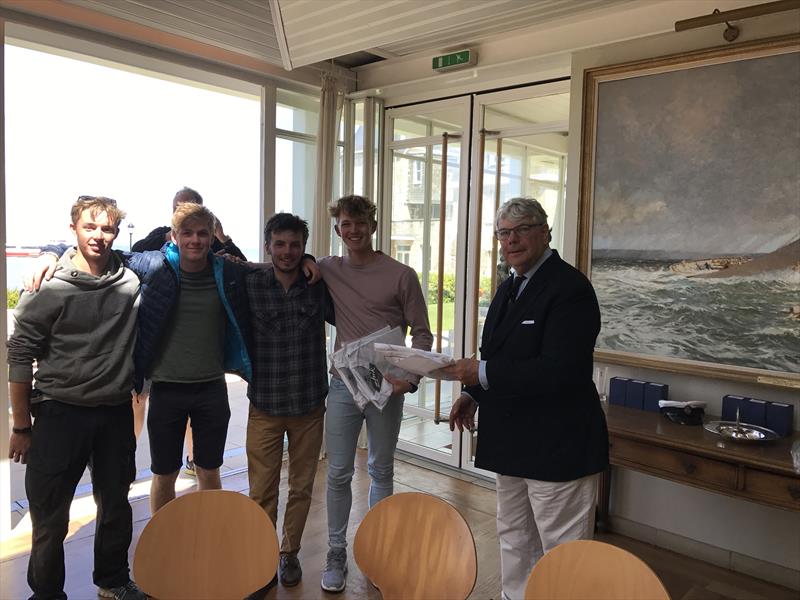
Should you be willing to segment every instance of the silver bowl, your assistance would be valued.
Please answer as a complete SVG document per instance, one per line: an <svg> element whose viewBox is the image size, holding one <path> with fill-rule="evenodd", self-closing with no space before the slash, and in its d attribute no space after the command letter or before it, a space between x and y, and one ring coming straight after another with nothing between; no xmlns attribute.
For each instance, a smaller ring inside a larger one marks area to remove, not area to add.
<svg viewBox="0 0 800 600"><path fill-rule="evenodd" d="M726 439L737 442L750 443L766 442L778 439L778 434L773 430L760 426L734 421L711 421L704 425L705 429Z"/></svg>

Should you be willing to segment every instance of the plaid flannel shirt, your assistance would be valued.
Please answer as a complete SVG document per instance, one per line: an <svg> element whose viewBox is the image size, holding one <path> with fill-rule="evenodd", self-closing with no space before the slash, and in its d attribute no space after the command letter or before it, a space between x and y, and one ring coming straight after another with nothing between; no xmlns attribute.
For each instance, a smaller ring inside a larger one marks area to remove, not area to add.
<svg viewBox="0 0 800 600"><path fill-rule="evenodd" d="M276 278L271 268L255 270L247 276L246 287L251 313L252 332L251 355L253 373L247 394L254 407L272 416L299 416L307 414L318 408L325 399L328 391L325 321L333 322L333 304L324 282L309 286L302 274L287 292Z"/></svg>

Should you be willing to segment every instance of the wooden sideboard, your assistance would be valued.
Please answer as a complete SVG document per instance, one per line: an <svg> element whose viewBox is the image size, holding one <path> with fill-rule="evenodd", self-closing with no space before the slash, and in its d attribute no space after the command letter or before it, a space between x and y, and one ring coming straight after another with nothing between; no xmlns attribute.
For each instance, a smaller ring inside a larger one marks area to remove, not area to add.
<svg viewBox="0 0 800 600"><path fill-rule="evenodd" d="M792 443L800 439L800 433L796 432L790 437L763 444L748 444L731 442L707 431L701 426L690 426L675 424L658 413L648 412L611 405L607 407L606 415L609 433L609 452L611 465L624 467L688 485L784 509L800 511L800 474L794 471L790 450ZM602 531L607 525L612 470L608 468L601 479L599 496L598 527Z"/></svg>

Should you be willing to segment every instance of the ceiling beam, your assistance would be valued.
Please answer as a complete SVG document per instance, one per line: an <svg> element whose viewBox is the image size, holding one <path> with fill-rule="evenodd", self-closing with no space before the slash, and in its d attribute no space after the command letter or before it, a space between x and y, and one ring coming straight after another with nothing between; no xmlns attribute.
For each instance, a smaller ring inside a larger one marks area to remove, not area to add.
<svg viewBox="0 0 800 600"><path fill-rule="evenodd" d="M279 0L269 0L269 5L275 31L284 68L289 71L293 70L293 66L286 36L284 24Z"/></svg>

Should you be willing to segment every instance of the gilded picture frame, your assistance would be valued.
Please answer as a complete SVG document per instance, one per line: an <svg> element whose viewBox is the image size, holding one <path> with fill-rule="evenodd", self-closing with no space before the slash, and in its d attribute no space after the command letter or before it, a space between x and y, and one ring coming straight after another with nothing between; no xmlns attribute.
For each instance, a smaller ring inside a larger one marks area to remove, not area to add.
<svg viewBox="0 0 800 600"><path fill-rule="evenodd" d="M800 389L800 168L800 36L794 35L585 70L584 74L577 266L594 282L604 322L594 353L597 361L677 373Z"/></svg>

